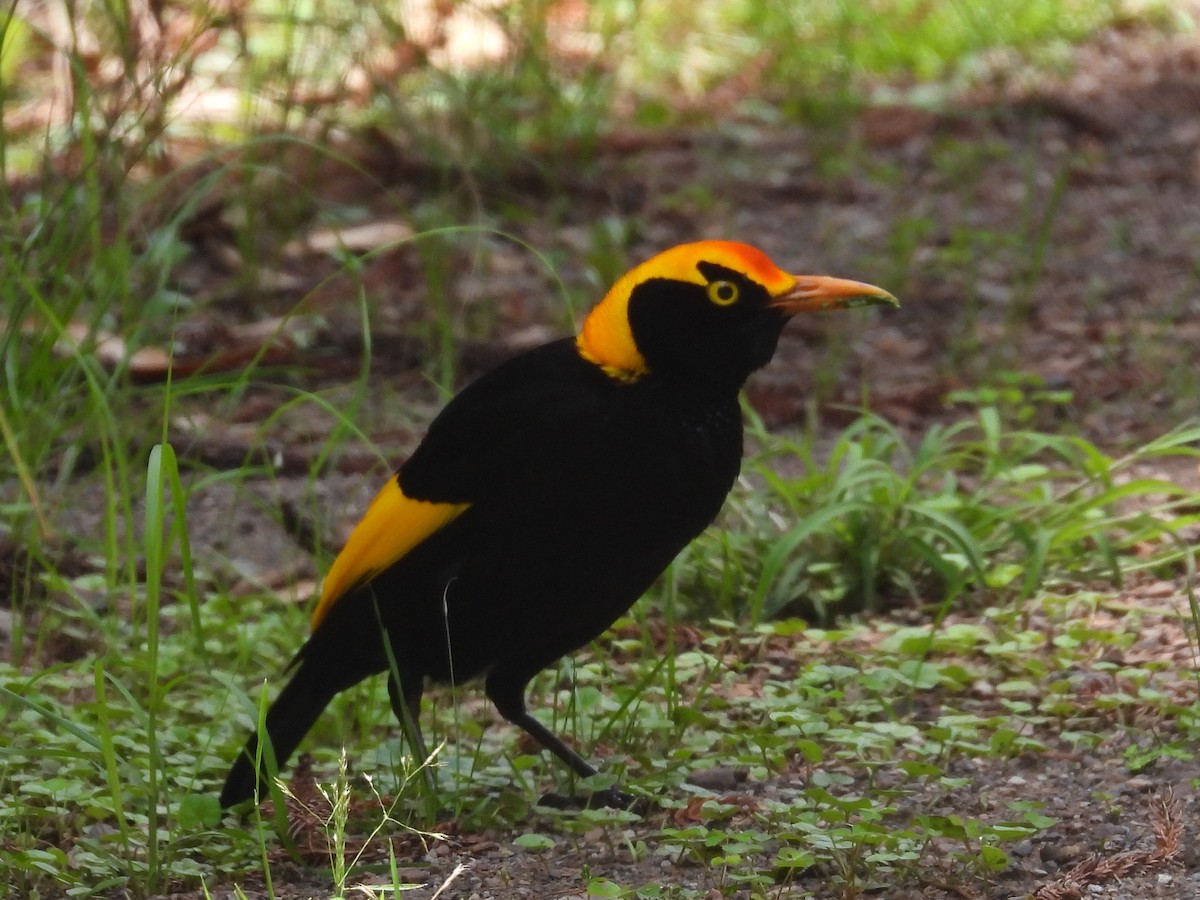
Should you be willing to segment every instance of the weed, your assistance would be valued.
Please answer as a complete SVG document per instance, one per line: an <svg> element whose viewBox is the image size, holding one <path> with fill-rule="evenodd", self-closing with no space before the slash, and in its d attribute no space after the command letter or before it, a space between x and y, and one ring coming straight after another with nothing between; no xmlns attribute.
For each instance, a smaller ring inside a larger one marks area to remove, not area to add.
<svg viewBox="0 0 1200 900"><path fill-rule="evenodd" d="M1149 540L1171 556L1179 549L1174 534L1192 525L1191 492L1156 479L1122 480L1124 470L1159 455L1190 454L1200 431L1186 426L1122 459L1112 460L1083 438L1007 429L1001 418L1031 419L1035 403L1061 402L1059 393L1013 389L979 394L1006 406L981 406L976 417L947 428L933 427L914 447L889 423L867 416L841 434L823 461L815 456L812 445L754 429L761 451L748 467L751 477L726 510L727 530L702 537L685 557L693 579L686 594L708 600L723 615L757 620L791 614L826 620L835 613L930 602L949 605L968 595L990 603L1004 597L1027 598L1055 582L1082 582L1099 577L1119 585L1127 573L1146 566L1135 550ZM1130 509L1127 502L1139 496L1150 501Z"/></svg>

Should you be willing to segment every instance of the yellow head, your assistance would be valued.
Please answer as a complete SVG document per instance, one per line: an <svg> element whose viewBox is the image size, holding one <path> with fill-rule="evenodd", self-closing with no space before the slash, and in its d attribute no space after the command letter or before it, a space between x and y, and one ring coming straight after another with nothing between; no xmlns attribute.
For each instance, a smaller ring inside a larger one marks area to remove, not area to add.
<svg viewBox="0 0 1200 900"><path fill-rule="evenodd" d="M872 304L899 305L891 294L872 285L821 276L796 276L779 269L762 251L743 243L713 240L678 245L637 266L617 281L586 319L576 342L581 355L619 380L632 381L677 362L689 369L702 365L720 369L728 354L730 367L740 369L748 366L741 379L769 359L782 326L794 312Z"/></svg>

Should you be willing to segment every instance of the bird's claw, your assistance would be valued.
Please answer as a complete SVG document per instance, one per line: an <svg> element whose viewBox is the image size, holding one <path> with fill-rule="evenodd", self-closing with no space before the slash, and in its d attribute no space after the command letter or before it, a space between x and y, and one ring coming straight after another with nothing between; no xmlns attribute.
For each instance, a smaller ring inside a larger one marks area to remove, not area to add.
<svg viewBox="0 0 1200 900"><path fill-rule="evenodd" d="M585 797L575 797L553 792L546 793L538 800L537 805L560 810L570 810L607 808L620 809L637 809L635 805L642 805L639 799L616 788L608 788L591 793Z"/></svg>
<svg viewBox="0 0 1200 900"><path fill-rule="evenodd" d="M623 809L630 809L636 801L635 797L614 787L610 787L593 793L586 799L586 808L593 809L604 808Z"/></svg>
<svg viewBox="0 0 1200 900"><path fill-rule="evenodd" d="M576 809L580 808L580 804L576 798L566 795L554 792L548 792L538 799L536 805L552 809L561 810Z"/></svg>

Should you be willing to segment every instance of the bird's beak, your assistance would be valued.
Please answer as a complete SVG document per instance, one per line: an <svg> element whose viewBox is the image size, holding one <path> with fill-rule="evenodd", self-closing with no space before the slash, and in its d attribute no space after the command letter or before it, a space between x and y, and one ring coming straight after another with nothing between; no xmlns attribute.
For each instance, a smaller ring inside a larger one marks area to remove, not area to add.
<svg viewBox="0 0 1200 900"><path fill-rule="evenodd" d="M795 276L795 284L772 298L770 305L789 315L801 312L849 308L872 305L885 305L895 307L900 305L898 299L886 290L870 284L825 276Z"/></svg>

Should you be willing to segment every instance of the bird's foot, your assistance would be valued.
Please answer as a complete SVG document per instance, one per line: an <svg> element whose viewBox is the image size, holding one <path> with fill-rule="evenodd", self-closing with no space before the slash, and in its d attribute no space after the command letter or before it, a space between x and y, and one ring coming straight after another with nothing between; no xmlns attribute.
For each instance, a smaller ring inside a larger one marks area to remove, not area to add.
<svg viewBox="0 0 1200 900"><path fill-rule="evenodd" d="M613 787L593 792L586 800L586 809L610 808L626 810L633 808L638 798Z"/></svg>
<svg viewBox="0 0 1200 900"><path fill-rule="evenodd" d="M640 807L644 805L643 801L614 787L610 787L583 797L577 797L551 792L544 795L539 799L537 805L562 810L597 809L602 808L625 809L641 812Z"/></svg>
<svg viewBox="0 0 1200 900"><path fill-rule="evenodd" d="M558 810L567 810L583 808L583 804L575 797L555 792L548 792L538 799L536 805Z"/></svg>

